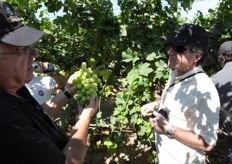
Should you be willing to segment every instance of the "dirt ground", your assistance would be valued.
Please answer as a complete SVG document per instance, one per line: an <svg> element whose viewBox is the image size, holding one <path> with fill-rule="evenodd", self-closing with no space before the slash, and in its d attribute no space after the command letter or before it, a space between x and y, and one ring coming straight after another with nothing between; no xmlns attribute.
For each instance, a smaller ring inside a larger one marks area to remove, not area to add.
<svg viewBox="0 0 232 164"><path fill-rule="evenodd" d="M117 153L114 155L110 155L110 153L105 152L107 151L89 149L87 153L86 159L84 164L146 164L148 156L151 154L151 150L148 148L139 149L133 146L125 146L121 148L120 147L119 153Z"/></svg>

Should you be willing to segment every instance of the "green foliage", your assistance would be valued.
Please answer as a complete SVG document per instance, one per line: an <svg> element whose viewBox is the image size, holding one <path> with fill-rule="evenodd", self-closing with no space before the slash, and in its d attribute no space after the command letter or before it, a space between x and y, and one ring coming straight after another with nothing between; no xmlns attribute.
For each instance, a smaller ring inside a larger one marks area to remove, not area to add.
<svg viewBox="0 0 232 164"><path fill-rule="evenodd" d="M111 154L112 152L112 154L116 152L117 148L117 144L112 142L111 139L107 138L104 142L103 144L105 145L110 152Z"/></svg>
<svg viewBox="0 0 232 164"><path fill-rule="evenodd" d="M141 55L138 54L129 49L128 49L122 53L123 61L127 63L132 63L133 67L128 73L126 78L121 79L121 83L125 89L117 93L115 101L116 105L114 112L110 119L112 125L121 129L127 129L125 128L133 129L137 134L138 139L146 143L150 143L154 142L153 137L152 129L150 125L140 114L141 110L141 105L154 100L157 95L154 95L153 88L157 88L155 89L160 91L155 93L159 93L162 91L151 83L161 79L160 77L156 78L156 74L158 75L162 70L163 74L162 79L167 81L167 73L168 73L166 65L164 64L163 67L158 64L164 63L159 57L151 58L152 54L148 55L149 62L153 62L158 59L160 60L154 63L157 63L151 67L151 64L147 62L141 64ZM163 68L166 67L166 70Z"/></svg>
<svg viewBox="0 0 232 164"><path fill-rule="evenodd" d="M101 107L95 118L94 122L96 126L94 131L90 131L92 143L96 148L101 149L106 148L110 153L115 154L125 139L127 132L132 133L136 133L137 141L149 146L154 144L153 133L152 129L148 121L141 117L140 111L142 105L159 98L159 97L168 78L169 69L167 65L166 46L160 38L160 36L169 34L186 20L181 17L181 9L188 11L192 6L193 1L189 0L146 0L142 1L132 0L117 0L122 12L118 15L114 15L111 0L105 0L92 1L84 0L11 0L7 1L13 5L25 24L43 30L46 34L41 41L34 46L39 49L40 56L37 60L47 61L58 65L60 70L67 76L77 71L82 62L86 62L102 81L99 94L102 104L106 103L108 99L113 99L115 108L109 117L103 118L104 112ZM232 0L223 0L216 10L209 10L210 16L204 17L200 11L192 22L201 25L207 29L209 33L210 43L210 54L209 59L204 68L210 75L214 73L220 68L217 59L217 51L220 45L223 41L231 39L232 34L231 27L231 8ZM59 117L56 121L63 130L68 133L75 120L75 115L77 112L75 100L71 100L69 104L65 106ZM156 151L148 158L148 163L152 163L156 162ZM110 135L102 135L107 128Z"/></svg>

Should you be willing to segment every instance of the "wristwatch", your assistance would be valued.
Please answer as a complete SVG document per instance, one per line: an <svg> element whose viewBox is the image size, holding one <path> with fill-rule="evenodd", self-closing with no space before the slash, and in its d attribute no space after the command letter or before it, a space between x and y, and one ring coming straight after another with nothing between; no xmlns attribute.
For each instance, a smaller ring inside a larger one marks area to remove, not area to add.
<svg viewBox="0 0 232 164"><path fill-rule="evenodd" d="M175 127L171 125L169 129L169 131L168 129L165 133L169 138L173 138L173 134Z"/></svg>
<svg viewBox="0 0 232 164"><path fill-rule="evenodd" d="M71 99L72 97L73 96L69 93L67 89L62 89L63 93L67 98L67 99Z"/></svg>

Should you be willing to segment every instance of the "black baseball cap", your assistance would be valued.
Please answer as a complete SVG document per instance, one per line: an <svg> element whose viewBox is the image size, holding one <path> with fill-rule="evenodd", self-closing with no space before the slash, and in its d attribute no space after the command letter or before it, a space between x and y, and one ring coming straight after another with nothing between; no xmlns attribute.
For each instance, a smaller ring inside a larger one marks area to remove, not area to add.
<svg viewBox="0 0 232 164"><path fill-rule="evenodd" d="M223 43L222 43L218 51L218 55L225 54L232 54L232 41L227 41Z"/></svg>
<svg viewBox="0 0 232 164"><path fill-rule="evenodd" d="M10 5L6 2L4 2L0 1L0 42L1 42L12 45L19 46L26 46L31 45L38 41L44 34L44 32L33 28L28 26L25 26L21 21L19 17L11 5Z"/></svg>
<svg viewBox="0 0 232 164"><path fill-rule="evenodd" d="M186 23L179 27L173 34L166 36L162 36L161 38L165 39L169 44L177 46L184 46L189 45L195 48L198 48L202 50L205 55L208 54L208 47L209 42L208 35L205 29L200 26L194 24L190 24Z"/></svg>

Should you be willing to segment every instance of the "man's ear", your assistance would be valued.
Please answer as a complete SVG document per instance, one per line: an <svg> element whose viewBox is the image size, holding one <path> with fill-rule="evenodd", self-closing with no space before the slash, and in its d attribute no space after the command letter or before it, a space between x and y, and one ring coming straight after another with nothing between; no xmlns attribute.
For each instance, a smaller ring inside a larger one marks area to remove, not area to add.
<svg viewBox="0 0 232 164"><path fill-rule="evenodd" d="M221 66L223 67L225 65L226 61L226 57L224 55L220 55L218 58L218 60Z"/></svg>
<svg viewBox="0 0 232 164"><path fill-rule="evenodd" d="M202 57L202 54L200 53L196 53L195 57L194 57L197 63Z"/></svg>

